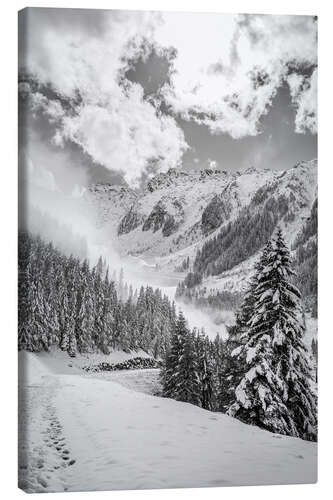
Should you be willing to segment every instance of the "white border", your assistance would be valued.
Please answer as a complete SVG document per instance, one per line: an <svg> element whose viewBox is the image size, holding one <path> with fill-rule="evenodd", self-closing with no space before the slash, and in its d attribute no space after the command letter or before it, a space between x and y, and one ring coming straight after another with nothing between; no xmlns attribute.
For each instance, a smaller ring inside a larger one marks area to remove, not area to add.
<svg viewBox="0 0 333 500"><path fill-rule="evenodd" d="M269 496L272 500L294 496L304 499L328 498L332 487L330 483L332 472L332 429L333 425L332 398L332 374L328 367L333 364L332 331L333 314L332 299L332 259L333 251L332 240L333 158L333 97L332 58L333 40L332 11L328 1L282 0L274 4L263 0L234 0L230 2L203 0L189 2L184 0L152 0L66 1L39 1L28 6L137 9L214 12L237 12L279 14L315 14L319 16L319 217L319 279L320 285L319 308L319 332L320 432L319 455L319 483L315 485L255 487L116 492L71 493L71 499L108 498L111 494L114 499L167 499L174 498L195 500L199 498L220 499L222 495L230 499L265 499ZM16 384L16 293L17 185L17 110L16 87L17 49L17 10L25 7L24 2L14 0L1 7L1 60L1 101L0 105L1 141L0 153L1 163L0 199L1 269L0 278L1 290L0 355L1 407L0 466L1 476L0 489L3 499L19 498L25 494L16 488L16 427L17 423ZM60 494L53 494L52 498L61 499Z"/></svg>

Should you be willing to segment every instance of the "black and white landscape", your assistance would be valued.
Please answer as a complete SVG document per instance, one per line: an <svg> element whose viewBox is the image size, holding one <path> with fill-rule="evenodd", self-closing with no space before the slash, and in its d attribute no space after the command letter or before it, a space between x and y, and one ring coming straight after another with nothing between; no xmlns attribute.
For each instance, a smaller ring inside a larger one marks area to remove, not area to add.
<svg viewBox="0 0 333 500"><path fill-rule="evenodd" d="M42 492L305 483L317 481L317 24L316 17L170 13L28 8L19 13L19 325L19 487L28 492Z"/></svg>

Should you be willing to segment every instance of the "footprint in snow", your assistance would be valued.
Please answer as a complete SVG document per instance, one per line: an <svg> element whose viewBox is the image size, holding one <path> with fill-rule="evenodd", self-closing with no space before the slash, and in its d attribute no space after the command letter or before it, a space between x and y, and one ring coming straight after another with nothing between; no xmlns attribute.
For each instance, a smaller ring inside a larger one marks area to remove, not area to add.
<svg viewBox="0 0 333 500"><path fill-rule="evenodd" d="M113 459L112 459L108 461L107 460L106 465L114 465L118 464L118 461Z"/></svg>
<svg viewBox="0 0 333 500"><path fill-rule="evenodd" d="M217 485L228 484L229 482L228 480L220 479L214 479L209 482L213 485Z"/></svg>

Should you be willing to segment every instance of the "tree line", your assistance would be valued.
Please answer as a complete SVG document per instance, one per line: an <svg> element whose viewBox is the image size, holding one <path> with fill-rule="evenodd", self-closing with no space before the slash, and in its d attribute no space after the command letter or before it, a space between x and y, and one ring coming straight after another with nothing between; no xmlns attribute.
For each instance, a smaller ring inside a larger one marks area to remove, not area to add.
<svg viewBox="0 0 333 500"><path fill-rule="evenodd" d="M237 218L222 227L218 234L206 242L197 252L193 265L193 272L206 276L213 275L217 275L234 267L258 251L270 239L279 220L285 216L288 212L288 207L290 204L286 196L280 195L278 198L272 197L267 200L263 206L256 207L256 201L252 201L248 207L243 208Z"/></svg>
<svg viewBox="0 0 333 500"><path fill-rule="evenodd" d="M239 307L243 294L242 292L225 290L220 290L215 288L211 288L208 290L206 286L199 288L186 286L186 282L182 281L177 285L175 297L185 303L190 303L201 309L213 309L234 311Z"/></svg>
<svg viewBox="0 0 333 500"><path fill-rule="evenodd" d="M20 232L18 250L18 299L19 303L18 332L18 341L19 349L34 351L49 350L52 346L56 346L73 356L77 353L99 351L107 354L113 349L136 350L141 348L159 358L165 353L176 316L175 305L157 289L141 287L140 292L135 292L123 282L122 271L118 283L109 278L109 272L101 258L93 268L89 265L88 261L65 255L50 243L45 243L39 236L33 236L27 232Z"/></svg>
<svg viewBox="0 0 333 500"><path fill-rule="evenodd" d="M293 246L294 254L294 265L297 272L295 282L301 292L303 297L306 298L306 304L314 317L317 317L317 299L318 277L318 245L317 241L318 219L318 203L316 198L313 204L310 215L306 221Z"/></svg>

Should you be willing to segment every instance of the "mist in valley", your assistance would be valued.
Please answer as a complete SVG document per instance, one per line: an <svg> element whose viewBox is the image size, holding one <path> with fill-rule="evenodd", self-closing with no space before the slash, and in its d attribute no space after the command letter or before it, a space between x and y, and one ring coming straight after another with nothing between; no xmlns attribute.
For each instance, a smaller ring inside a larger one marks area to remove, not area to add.
<svg viewBox="0 0 333 500"><path fill-rule="evenodd" d="M112 225L107 223L99 228L96 222L96 207L88 201L87 194L89 186L88 179L83 169L75 168L76 178L70 165L63 162L64 158L60 154L57 158L61 175L61 185L57 180L53 170L32 161L25 151L21 157L20 168L20 187L24 195L21 199L25 201L21 206L20 226L41 237L45 242L50 242L67 255L73 255L81 259L87 258L91 266L95 265L101 256L109 270L110 276L123 274L124 282L134 290L149 286L157 288L172 301L176 302L177 311L182 309L191 328L204 329L207 335L212 339L218 334L224 339L227 335L226 324L230 323L230 314L216 322L216 312L202 311L190 304L175 300L176 287L182 275L178 273L169 273L145 260L144 256L121 255L115 246L116 232ZM36 155L40 161L45 160L44 155Z"/></svg>

